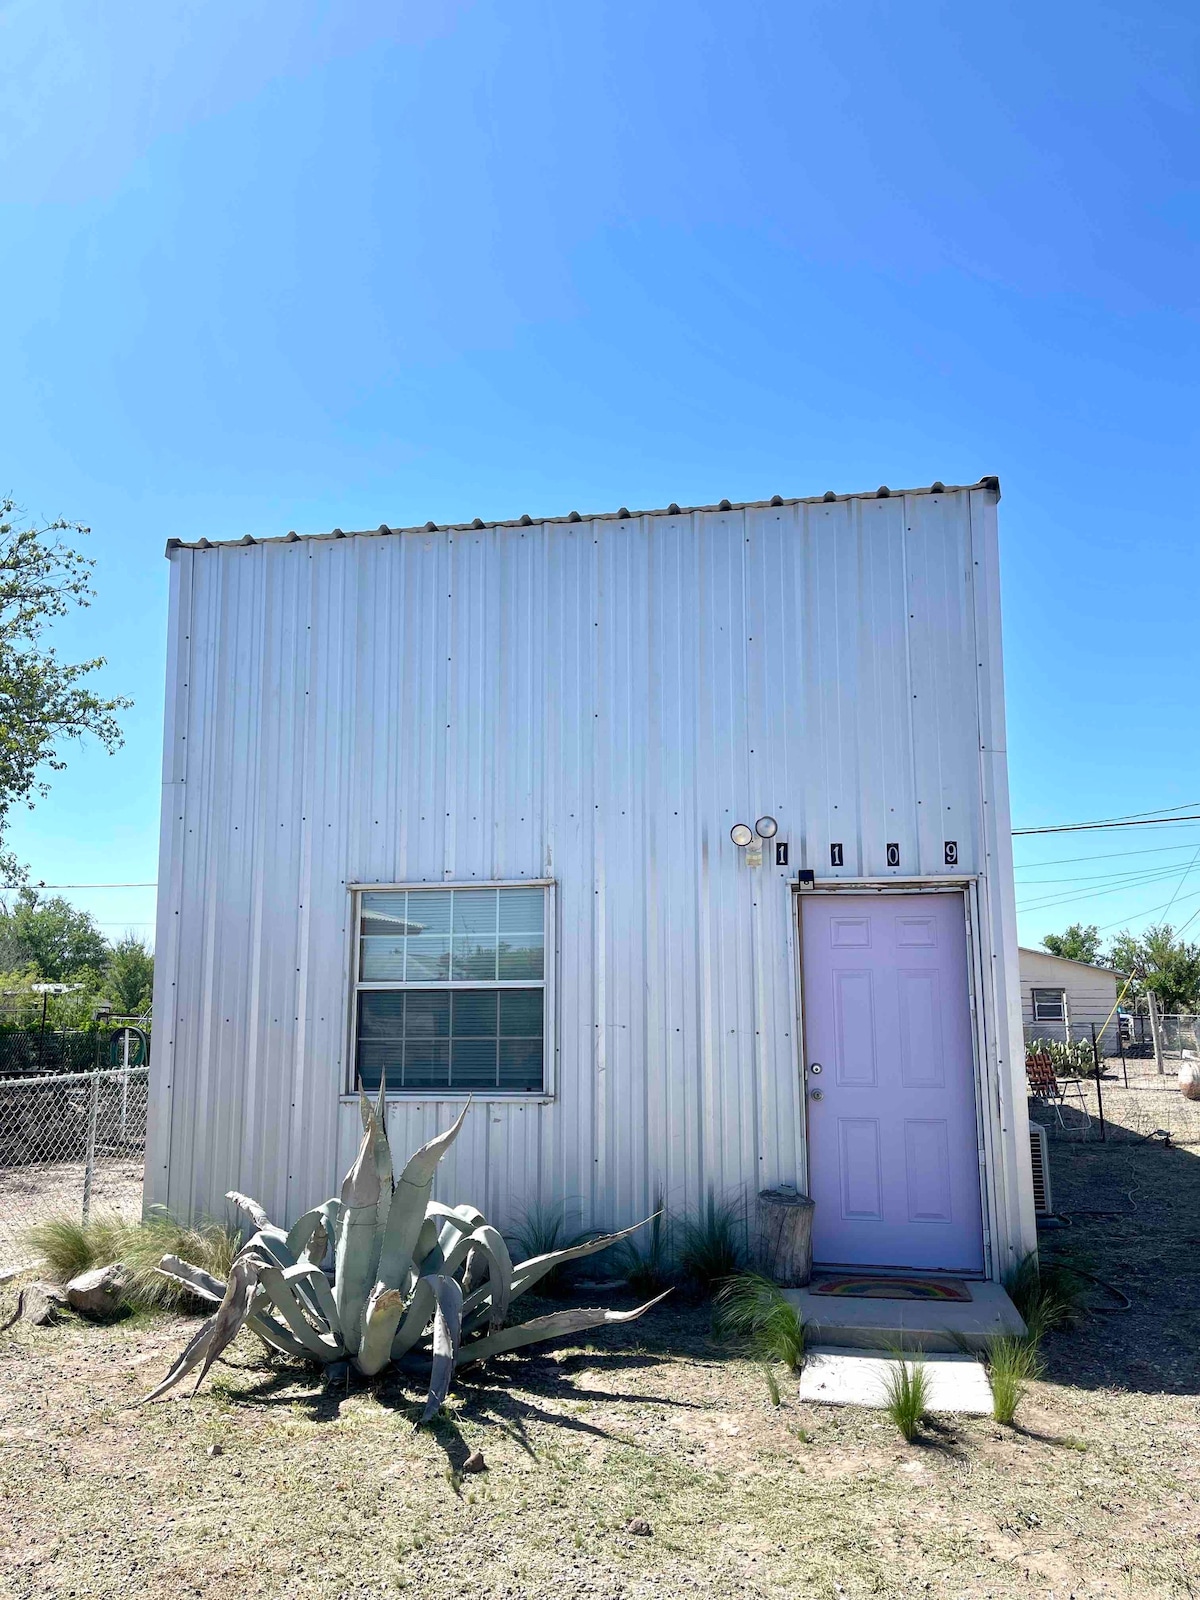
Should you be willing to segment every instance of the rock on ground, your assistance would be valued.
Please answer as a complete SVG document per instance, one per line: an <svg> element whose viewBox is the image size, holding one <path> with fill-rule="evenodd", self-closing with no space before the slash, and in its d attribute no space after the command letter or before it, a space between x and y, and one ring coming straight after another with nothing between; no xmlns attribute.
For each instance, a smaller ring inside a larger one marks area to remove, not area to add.
<svg viewBox="0 0 1200 1600"><path fill-rule="evenodd" d="M70 1280L66 1286L66 1297L71 1307L82 1314L97 1316L110 1316L120 1310L125 1302L124 1298L131 1276L119 1263L106 1266L89 1270Z"/></svg>

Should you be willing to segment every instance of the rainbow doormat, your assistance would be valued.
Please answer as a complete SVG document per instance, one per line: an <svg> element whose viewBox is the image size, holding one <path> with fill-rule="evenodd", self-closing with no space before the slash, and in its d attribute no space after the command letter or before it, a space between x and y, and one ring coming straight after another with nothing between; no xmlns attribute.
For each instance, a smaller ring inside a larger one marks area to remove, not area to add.
<svg viewBox="0 0 1200 1600"><path fill-rule="evenodd" d="M960 1280L945 1278L936 1279L850 1275L836 1275L811 1281L810 1290L813 1294L891 1300L970 1302L972 1297L966 1283Z"/></svg>

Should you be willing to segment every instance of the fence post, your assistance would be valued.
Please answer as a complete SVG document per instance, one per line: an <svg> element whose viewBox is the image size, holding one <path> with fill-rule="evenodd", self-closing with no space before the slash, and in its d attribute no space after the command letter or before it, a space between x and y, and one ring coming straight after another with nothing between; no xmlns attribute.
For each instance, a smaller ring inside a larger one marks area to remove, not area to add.
<svg viewBox="0 0 1200 1600"><path fill-rule="evenodd" d="M1097 1091L1098 1113L1101 1141L1106 1143L1106 1129L1102 1099L1101 1076L1101 1067L1096 1030L1096 1025L1094 1020L1091 1024L1092 1043L1095 1077Z"/></svg>
<svg viewBox="0 0 1200 1600"><path fill-rule="evenodd" d="M1164 1075L1165 1069L1162 1040L1157 998L1155 992L1151 989L1147 989L1147 998L1157 1075Z"/></svg>
<svg viewBox="0 0 1200 1600"><path fill-rule="evenodd" d="M100 1076L99 1071L94 1071L91 1077L82 1207L82 1215L84 1222L89 1221L94 1174L99 1104L99 1090Z"/></svg>

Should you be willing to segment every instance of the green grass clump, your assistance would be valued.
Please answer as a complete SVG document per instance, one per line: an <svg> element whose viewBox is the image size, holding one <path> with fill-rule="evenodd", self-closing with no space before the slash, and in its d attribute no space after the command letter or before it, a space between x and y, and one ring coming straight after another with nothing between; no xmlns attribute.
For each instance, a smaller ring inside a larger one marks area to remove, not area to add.
<svg viewBox="0 0 1200 1600"><path fill-rule="evenodd" d="M563 1208L539 1203L529 1208L521 1217L511 1235L514 1262L533 1258L583 1244L596 1236L595 1230L570 1231ZM538 1282L538 1294L553 1296L566 1291L575 1263L565 1263L556 1267Z"/></svg>
<svg viewBox="0 0 1200 1600"><path fill-rule="evenodd" d="M1029 1252L1004 1279L1005 1290L1025 1322L1030 1340L1036 1346L1046 1333L1069 1324L1080 1311L1083 1283L1066 1264L1050 1260L1040 1261L1037 1252Z"/></svg>
<svg viewBox="0 0 1200 1600"><path fill-rule="evenodd" d="M717 1328L721 1334L747 1339L755 1358L763 1363L780 1362L794 1373L804 1364L805 1330L802 1318L780 1287L767 1277L757 1272L742 1272L726 1279L716 1292Z"/></svg>
<svg viewBox="0 0 1200 1600"><path fill-rule="evenodd" d="M928 1409L929 1381L925 1362L920 1356L910 1361L901 1354L894 1359L885 1381L886 1411L907 1442L913 1440Z"/></svg>
<svg viewBox="0 0 1200 1600"><path fill-rule="evenodd" d="M1027 1391L1028 1383L1038 1378L1043 1369L1035 1341L1027 1338L1003 1336L994 1338L988 1344L987 1363L993 1398L993 1415L996 1421L1008 1425L1012 1424L1017 1409Z"/></svg>
<svg viewBox="0 0 1200 1600"><path fill-rule="evenodd" d="M60 1283L93 1268L119 1263L131 1274L125 1303L134 1310L172 1310L195 1304L195 1297L184 1287L155 1271L162 1256L170 1253L225 1280L241 1240L237 1231L217 1223L191 1227L176 1222L160 1209L154 1209L138 1223L112 1217L98 1217L85 1221L63 1217L52 1218L33 1226L26 1234L27 1246L44 1261L46 1274Z"/></svg>
<svg viewBox="0 0 1200 1600"><path fill-rule="evenodd" d="M654 1212L647 1226L632 1238L622 1241L618 1247L616 1259L631 1290L642 1299L661 1292L674 1282L675 1274L670 1234L670 1224L662 1192L655 1195Z"/></svg>
<svg viewBox="0 0 1200 1600"><path fill-rule="evenodd" d="M684 1218L680 1224L678 1262L681 1273L701 1290L710 1291L742 1270L746 1260L745 1223L740 1207L730 1201L719 1201L710 1189L704 1207L697 1215Z"/></svg>

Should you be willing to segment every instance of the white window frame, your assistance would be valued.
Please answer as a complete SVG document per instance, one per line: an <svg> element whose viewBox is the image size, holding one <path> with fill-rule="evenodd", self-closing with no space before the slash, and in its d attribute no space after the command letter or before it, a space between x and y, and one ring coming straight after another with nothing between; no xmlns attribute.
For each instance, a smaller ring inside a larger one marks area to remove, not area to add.
<svg viewBox="0 0 1200 1600"><path fill-rule="evenodd" d="M1032 1019L1034 1023L1044 1022L1059 1023L1065 1025L1068 1019L1067 1006L1067 996L1065 988L1048 985L1033 985L1031 989L1031 1001ZM1039 1014L1039 996L1054 994L1059 996L1060 1014L1056 1016L1046 1016Z"/></svg>
<svg viewBox="0 0 1200 1600"><path fill-rule="evenodd" d="M387 1088L387 1100L423 1103L465 1101L469 1097L482 1102L542 1103L555 1098L557 1049L556 999L559 944L556 914L556 882L552 879L481 880L476 879L363 883L349 884L351 903L349 923L351 936L350 973L346 1096L357 1095L358 995L364 991L425 990L485 990L542 988L543 996L543 1081L541 1089L522 1091L453 1088ZM543 974L541 980L526 978L511 980L424 980L400 983L392 981L360 981L359 973L361 950L361 903L363 894L378 892L542 888L544 897Z"/></svg>

